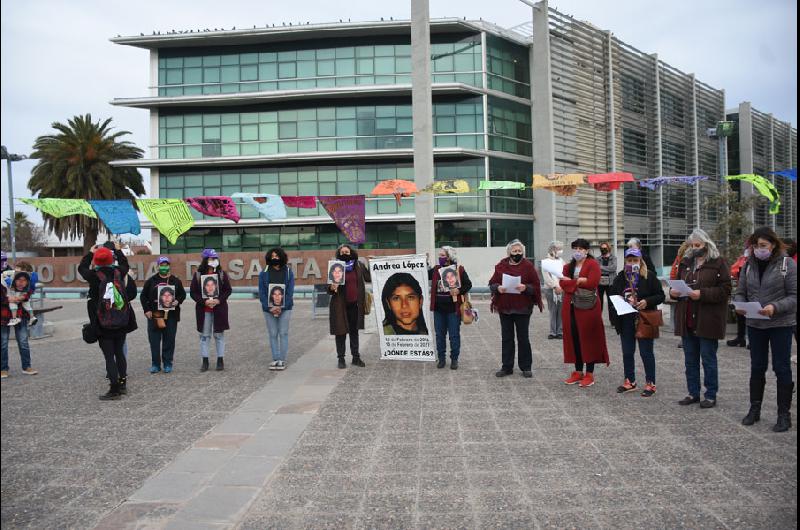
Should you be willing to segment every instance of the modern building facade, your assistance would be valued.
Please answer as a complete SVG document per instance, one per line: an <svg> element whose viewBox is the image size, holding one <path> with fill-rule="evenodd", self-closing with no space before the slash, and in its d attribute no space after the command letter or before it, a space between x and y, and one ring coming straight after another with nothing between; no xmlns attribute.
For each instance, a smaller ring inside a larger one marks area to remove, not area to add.
<svg viewBox="0 0 800 530"><path fill-rule="evenodd" d="M467 195L435 197L436 243L465 247L500 246L518 237L538 256L552 238L568 241L580 235L594 241L640 237L658 262L666 261L693 227L713 225L714 214L701 208L701 195L718 191L716 178L691 187L677 186L652 192L630 185L615 194L582 189L573 197L559 197L548 191L476 191L480 180L511 180L530 183L531 173L631 171L638 179L664 175L719 175L717 144L705 136L706 129L725 119L725 94L596 28L557 12L542 2L533 11L532 22L508 30L484 21L445 19L430 21L435 179L465 178L474 191ZM414 244L414 202L368 196L377 181L393 178L413 180L410 22L395 20L364 23L309 24L222 31L199 31L116 38L111 41L150 50L150 94L145 98L115 99L112 103L150 110L152 146L146 160L118 163L150 168L152 197L183 197L253 192L298 195L367 194L367 248L412 248ZM288 249L331 249L344 240L323 210L289 210L289 219L269 223L245 206L240 224L197 215L197 225L174 245L154 239L154 252L195 252L209 245L227 251L259 250L278 243Z"/></svg>

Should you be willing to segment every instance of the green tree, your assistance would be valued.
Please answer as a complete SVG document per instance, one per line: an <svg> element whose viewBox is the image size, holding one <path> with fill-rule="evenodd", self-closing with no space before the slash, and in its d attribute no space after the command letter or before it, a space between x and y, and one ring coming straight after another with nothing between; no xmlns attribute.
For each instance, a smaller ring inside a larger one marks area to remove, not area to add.
<svg viewBox="0 0 800 530"><path fill-rule="evenodd" d="M24 212L19 211L15 211L15 237L16 249L20 251L26 251L37 252L44 248L46 238L42 229L31 221ZM3 250L11 248L10 225L10 218L3 221L1 238Z"/></svg>
<svg viewBox="0 0 800 530"><path fill-rule="evenodd" d="M707 212L716 212L717 223L714 229L710 234L712 238L716 243L723 256L730 265L741 255L744 247L744 240L753 232L752 214L754 207L761 201L766 202L765 198L759 195L741 196L734 190L728 190L706 197L703 206Z"/></svg>
<svg viewBox="0 0 800 530"><path fill-rule="evenodd" d="M67 126L57 121L51 125L58 133L37 137L31 157L39 160L33 171L28 186L32 193L44 198L97 199L132 199L145 193L142 176L136 167L112 167L109 163L115 160L140 159L144 152L132 143L120 138L131 133L127 131L112 132L111 117L103 122L93 122L90 114L69 119ZM85 253L95 244L100 227L99 220L80 215L56 218L43 214L46 227L60 237L83 237Z"/></svg>

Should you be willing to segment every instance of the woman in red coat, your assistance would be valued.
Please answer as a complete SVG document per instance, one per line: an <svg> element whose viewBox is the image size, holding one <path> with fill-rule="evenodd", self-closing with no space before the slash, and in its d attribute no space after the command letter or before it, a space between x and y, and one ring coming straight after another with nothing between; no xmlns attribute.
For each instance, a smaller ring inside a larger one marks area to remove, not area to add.
<svg viewBox="0 0 800 530"><path fill-rule="evenodd" d="M576 239L571 245L573 252L572 260L563 268L563 278L559 281L564 293L562 309L564 363L574 363L575 369L565 383L570 385L577 383L583 388L594 385L594 364L600 362L609 364L601 307L597 300L596 294L601 275L600 266L589 253L590 243L584 239ZM578 288L595 291L595 305L590 309L579 309L574 307L573 298ZM584 363L586 370L584 375Z"/></svg>

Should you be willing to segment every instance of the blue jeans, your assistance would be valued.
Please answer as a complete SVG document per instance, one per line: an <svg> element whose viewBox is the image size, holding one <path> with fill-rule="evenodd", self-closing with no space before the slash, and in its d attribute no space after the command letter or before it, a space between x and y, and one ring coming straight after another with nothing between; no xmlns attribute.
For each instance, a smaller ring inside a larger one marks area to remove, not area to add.
<svg viewBox="0 0 800 530"><path fill-rule="evenodd" d="M209 354L209 345L212 335L215 341L216 346L217 358L223 358L224 356L225 345L224 332L214 333L214 314L207 311L204 315L203 330L200 337L200 353L203 358L208 358Z"/></svg>
<svg viewBox="0 0 800 530"><path fill-rule="evenodd" d="M772 367L779 385L792 383L791 351L794 326L761 329L747 326L747 330L750 344L751 368L751 380L763 380L769 363L769 350L772 349Z"/></svg>
<svg viewBox="0 0 800 530"><path fill-rule="evenodd" d="M292 310L283 310L277 318L271 312L264 312L264 317L266 321L268 336L272 354L273 361L286 361L288 350L289 324Z"/></svg>
<svg viewBox="0 0 800 530"><path fill-rule="evenodd" d="M29 338L28 319L23 317L22 322L13 327L15 334L16 341L18 346L23 370L31 367L31 357L29 344L28 340ZM9 369L8 359L9 353L9 343L11 328L8 326L0 326L0 347L2 370L7 372Z"/></svg>
<svg viewBox="0 0 800 530"><path fill-rule="evenodd" d="M700 397L700 364L702 360L704 374L705 398L709 400L715 400L718 390L718 373L717 358L718 340L698 337L691 333L687 333L682 339L682 343L685 357L685 371L689 396Z"/></svg>
<svg viewBox="0 0 800 530"><path fill-rule="evenodd" d="M451 360L458 360L460 353L460 326L461 322L458 312L448 313L433 311L436 340L437 353L439 360L446 360L446 337L449 335L451 354Z"/></svg>
<svg viewBox="0 0 800 530"><path fill-rule="evenodd" d="M623 358L624 372L625 378L632 382L636 381L635 360L635 353L638 340L639 351L644 367L646 382L655 384L655 372L654 339L635 339L636 330L635 317L626 315L622 317L623 330L620 335Z"/></svg>
<svg viewBox="0 0 800 530"><path fill-rule="evenodd" d="M173 318L166 318L166 327L162 329L158 327L153 319L147 320L147 325L148 337L151 353L151 357L152 365L161 367L162 359L164 366L172 366L175 348L175 339L177 331L177 320Z"/></svg>

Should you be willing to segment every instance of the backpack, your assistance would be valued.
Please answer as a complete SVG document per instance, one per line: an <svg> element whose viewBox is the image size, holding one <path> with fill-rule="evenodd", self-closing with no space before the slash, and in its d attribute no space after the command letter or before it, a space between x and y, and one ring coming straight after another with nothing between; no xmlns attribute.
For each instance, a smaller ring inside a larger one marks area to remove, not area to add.
<svg viewBox="0 0 800 530"><path fill-rule="evenodd" d="M119 270L115 269L110 279L105 272L98 270L97 274L100 280L97 304L97 321L99 326L104 329L111 330L121 330L128 327L130 320L130 314L131 310L125 286L125 279Z"/></svg>

